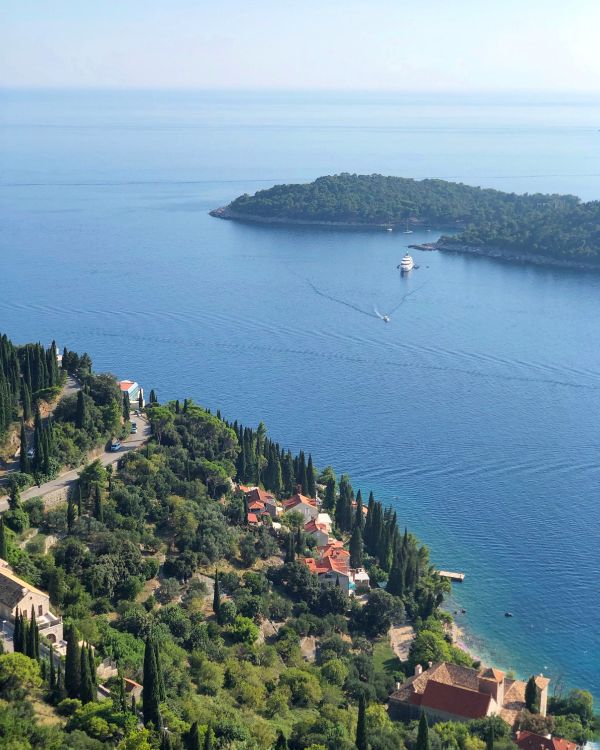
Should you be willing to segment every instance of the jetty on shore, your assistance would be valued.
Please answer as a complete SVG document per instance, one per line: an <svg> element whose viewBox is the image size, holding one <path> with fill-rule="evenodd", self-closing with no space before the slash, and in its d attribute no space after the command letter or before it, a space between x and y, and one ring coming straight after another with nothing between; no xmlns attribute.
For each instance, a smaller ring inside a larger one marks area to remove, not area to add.
<svg viewBox="0 0 600 750"><path fill-rule="evenodd" d="M459 572L455 572L442 570L438 570L438 575L443 578L446 578L454 582L463 582L466 574Z"/></svg>

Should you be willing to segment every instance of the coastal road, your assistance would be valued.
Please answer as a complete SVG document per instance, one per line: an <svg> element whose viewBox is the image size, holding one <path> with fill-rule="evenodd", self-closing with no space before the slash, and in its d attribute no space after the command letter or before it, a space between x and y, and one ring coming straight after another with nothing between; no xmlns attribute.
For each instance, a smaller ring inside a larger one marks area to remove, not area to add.
<svg viewBox="0 0 600 750"><path fill-rule="evenodd" d="M121 449L114 453L106 451L98 456L103 466L114 465L128 452L138 449L148 441L150 434L150 429L148 421L145 416L132 416L132 420L138 423L138 432L127 436L122 442ZM71 486L78 478L79 473L85 466L81 466L76 469L67 471L50 481L38 487L34 486L21 494L22 501L35 497L43 497L58 490ZM8 510L8 496L0 497L0 513Z"/></svg>

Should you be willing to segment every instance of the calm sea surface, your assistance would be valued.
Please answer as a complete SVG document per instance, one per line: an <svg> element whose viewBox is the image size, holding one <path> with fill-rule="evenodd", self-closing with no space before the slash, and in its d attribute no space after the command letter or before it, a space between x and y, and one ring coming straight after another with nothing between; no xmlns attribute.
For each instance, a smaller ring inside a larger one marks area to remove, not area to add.
<svg viewBox="0 0 600 750"><path fill-rule="evenodd" d="M0 328L17 341L52 340L92 355L97 369L136 379L163 399L189 396L249 425L264 419L273 437L295 449L311 450L318 465L332 464L366 492L372 488L430 547L436 564L466 572L466 582L455 590L473 645L498 665L524 674L541 671L566 685L588 686L600 699L600 276L507 265L484 259L414 252L420 268L404 279L395 271L408 243L434 239L437 233L355 233L243 226L210 218L206 212L243 192L340 171L448 178L507 190L569 192L600 200L600 101L453 97L168 93L5 93L0 94ZM374 313L394 311L387 326Z"/></svg>

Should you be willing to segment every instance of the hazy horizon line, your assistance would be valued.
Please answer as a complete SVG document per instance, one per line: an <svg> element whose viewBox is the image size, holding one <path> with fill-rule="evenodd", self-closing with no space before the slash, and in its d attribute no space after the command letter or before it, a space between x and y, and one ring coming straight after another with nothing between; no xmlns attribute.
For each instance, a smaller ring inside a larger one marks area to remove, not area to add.
<svg viewBox="0 0 600 750"><path fill-rule="evenodd" d="M600 89L584 89L570 90L538 88L539 89L503 88L438 89L434 88L420 89L369 88L311 87L297 87L283 88L279 87L187 86L153 86L84 85L13 85L0 83L0 91L22 92L85 92L89 91L108 92L168 92L256 94L330 94L415 95L477 95L548 96L573 97L600 96Z"/></svg>

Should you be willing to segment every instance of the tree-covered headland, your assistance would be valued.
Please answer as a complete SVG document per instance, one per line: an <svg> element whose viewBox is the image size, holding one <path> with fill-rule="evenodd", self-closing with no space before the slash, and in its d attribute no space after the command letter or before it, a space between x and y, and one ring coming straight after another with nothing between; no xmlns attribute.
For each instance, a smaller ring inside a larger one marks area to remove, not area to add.
<svg viewBox="0 0 600 750"><path fill-rule="evenodd" d="M453 236L444 236L440 244L445 246L493 248L545 258L594 264L600 261L600 201L584 202L572 195L524 194L509 193L436 179L419 180L378 175L343 174L321 177L311 183L280 185L249 195L241 195L225 208L213 214L226 218L316 224L335 223L358 226L397 226L404 229L406 224L444 230L453 229Z"/></svg>
<svg viewBox="0 0 600 750"><path fill-rule="evenodd" d="M317 470L309 453L294 454L269 437L262 423L256 429L230 422L188 400L160 403L156 392L146 410L153 436L142 449L125 454L114 471L95 461L85 465L66 505L25 509L31 527L26 535L0 523L0 546L23 578L49 592L53 609L65 619L66 654L59 659L47 649L28 612L19 613L17 653L0 655L0 747L53 750L165 750L348 750L485 749L514 750L509 727L498 718L464 724L449 722L431 728L391 721L384 706L395 682L413 673L415 664L444 660L472 666L472 658L453 644L442 604L450 585L436 574L427 550L403 525L396 512L353 487L347 475L337 476L332 467ZM301 559L315 555L315 543L295 511L283 514L279 531L268 521L251 523L247 498L238 485L257 485L282 500L300 488L306 497L319 497L334 523L333 534L348 548L352 561L368 569L374 588L362 598L348 597L340 586L323 584ZM567 737L591 735L595 721L589 694L577 691L556 704L556 723ZM406 661L399 661L389 646L390 625L411 622L417 632ZM109 414L93 385L84 405ZM62 407L78 421L79 400ZM533 710L524 722L545 722ZM138 683L143 691L127 692Z"/></svg>

